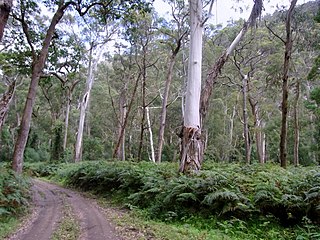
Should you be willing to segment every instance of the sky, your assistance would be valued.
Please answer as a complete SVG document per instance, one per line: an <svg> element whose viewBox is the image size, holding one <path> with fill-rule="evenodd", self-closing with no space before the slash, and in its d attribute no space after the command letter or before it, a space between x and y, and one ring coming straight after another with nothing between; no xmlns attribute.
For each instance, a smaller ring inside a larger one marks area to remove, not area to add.
<svg viewBox="0 0 320 240"><path fill-rule="evenodd" d="M242 0L238 4L236 0L216 0L212 12L213 16L211 17L210 22L216 25L221 24L226 25L230 19L237 20L241 18L247 19L249 15L254 2L253 0ZM290 4L290 0L264 0L264 4L265 10L263 14L269 13L273 13L277 8L277 6L286 6L287 9ZM155 8L160 15L161 16L165 16L168 9L168 5L161 0L155 0L154 5ZM298 0L297 4L300 5L311 0ZM244 11L240 14L240 7L242 7Z"/></svg>

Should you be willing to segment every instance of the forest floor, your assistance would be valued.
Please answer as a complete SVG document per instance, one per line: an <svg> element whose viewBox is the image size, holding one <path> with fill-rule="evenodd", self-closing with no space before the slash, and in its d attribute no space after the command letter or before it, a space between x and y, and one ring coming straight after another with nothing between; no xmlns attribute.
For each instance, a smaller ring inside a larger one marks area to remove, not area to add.
<svg viewBox="0 0 320 240"><path fill-rule="evenodd" d="M6 239L13 240L32 240L67 239L69 240L74 239L85 240L87 239L104 240L138 239L143 234L131 229L125 228L112 223L116 218L121 218L121 211L117 209L100 207L95 200L84 196L79 193L41 180L35 179L33 182L32 193L33 191L33 204L32 213L27 217L18 230Z"/></svg>

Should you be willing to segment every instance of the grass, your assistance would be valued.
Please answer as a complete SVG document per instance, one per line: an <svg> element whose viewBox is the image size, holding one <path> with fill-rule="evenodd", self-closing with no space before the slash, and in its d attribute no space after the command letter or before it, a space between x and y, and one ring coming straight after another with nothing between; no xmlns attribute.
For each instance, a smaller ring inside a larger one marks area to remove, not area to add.
<svg viewBox="0 0 320 240"><path fill-rule="evenodd" d="M174 239L181 240L202 240L206 239L215 240L227 240L236 239L230 237L217 229L206 230L204 229L199 229L189 224L171 223L154 220L149 219L145 212L139 209L129 210L118 204L100 197L97 201L101 207L107 211L107 215L111 218L112 222L114 223L124 239L129 240L133 239L144 240L150 239L157 240L170 240Z"/></svg>
<svg viewBox="0 0 320 240"><path fill-rule="evenodd" d="M17 216L12 216L8 217L0 218L0 239L3 239L14 232L19 228L22 221L22 218L21 218Z"/></svg>
<svg viewBox="0 0 320 240"><path fill-rule="evenodd" d="M297 239L301 240L314 239L320 239L320 234L318 229L320 176L319 171L319 166L304 168L289 168L285 170L273 164L244 166L237 164L205 164L203 170L198 174L187 176L177 174L175 164L167 163L156 165L150 163L114 162L101 161L99 162L83 162L79 164L67 164L43 167L38 172L38 167L31 166L32 171L46 176L50 172L49 177L53 180L83 191L87 191L99 196L106 211L110 211L110 202L117 205L116 209L112 215L121 233L128 235L125 239L200 239L227 239L234 240L241 239L282 240Z"/></svg>
<svg viewBox="0 0 320 240"><path fill-rule="evenodd" d="M79 223L76 219L76 216L74 215L72 207L68 204L66 202L64 197L63 200L63 214L62 221L60 222L58 227L53 233L51 240L74 240L78 239L80 231L80 228Z"/></svg>

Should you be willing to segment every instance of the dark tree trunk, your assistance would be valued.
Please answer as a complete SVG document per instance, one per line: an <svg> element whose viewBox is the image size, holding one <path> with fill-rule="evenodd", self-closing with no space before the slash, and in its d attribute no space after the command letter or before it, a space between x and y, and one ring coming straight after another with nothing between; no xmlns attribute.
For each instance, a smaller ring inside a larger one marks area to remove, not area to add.
<svg viewBox="0 0 320 240"><path fill-rule="evenodd" d="M243 96L243 129L245 144L245 154L246 164L250 164L250 159L251 151L249 135L248 117L247 106L247 85L248 77L249 76L245 75L243 77L243 84L242 88Z"/></svg>
<svg viewBox="0 0 320 240"><path fill-rule="evenodd" d="M120 154L120 147L123 141L125 129L127 125L129 115L131 111L133 103L135 98L138 85L141 75L140 73L136 80L132 95L129 103L127 111L125 115L124 121L121 127L115 147L113 153L113 158L117 158Z"/></svg>
<svg viewBox="0 0 320 240"><path fill-rule="evenodd" d="M12 6L13 1L11 0L0 0L0 43L3 37L4 29L8 19Z"/></svg>
<svg viewBox="0 0 320 240"><path fill-rule="evenodd" d="M285 50L283 70L282 83L282 102L281 107L282 115L281 122L280 145L280 161L281 167L286 168L287 164L287 125L288 103L288 94L289 90L288 85L288 79L289 67L292 50L293 41L291 25L291 20L293 13L294 8L298 0L293 0L287 13L286 20L286 33Z"/></svg>
<svg viewBox="0 0 320 240"><path fill-rule="evenodd" d="M299 120L298 103L300 95L300 85L299 80L297 80L296 85L296 90L295 88L296 93L294 103L294 142L294 166L298 166L299 164L299 147L300 137L299 124Z"/></svg>
<svg viewBox="0 0 320 240"><path fill-rule="evenodd" d="M61 19L66 9L70 3L60 6L56 12L53 17L45 38L42 48L38 56L34 56L32 67L32 75L28 93L21 121L19 133L16 142L14 150L13 157L12 167L14 171L18 173L22 173L23 163L23 157L27 141L30 128L32 114L36 96L36 93L40 77L44 68L46 59L48 54L48 51L56 26ZM25 34L29 34L26 31Z"/></svg>

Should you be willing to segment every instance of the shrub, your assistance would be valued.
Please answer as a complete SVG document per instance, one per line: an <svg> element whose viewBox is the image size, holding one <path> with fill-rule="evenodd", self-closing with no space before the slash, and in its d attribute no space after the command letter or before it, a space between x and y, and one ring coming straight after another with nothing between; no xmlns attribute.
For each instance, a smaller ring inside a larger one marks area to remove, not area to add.
<svg viewBox="0 0 320 240"><path fill-rule="evenodd" d="M5 168L0 169L0 219L6 216L11 216L9 215L17 214L23 210L28 206L29 192L30 182L25 178L21 176L17 175L12 171Z"/></svg>

